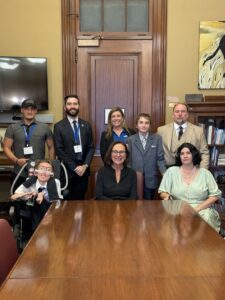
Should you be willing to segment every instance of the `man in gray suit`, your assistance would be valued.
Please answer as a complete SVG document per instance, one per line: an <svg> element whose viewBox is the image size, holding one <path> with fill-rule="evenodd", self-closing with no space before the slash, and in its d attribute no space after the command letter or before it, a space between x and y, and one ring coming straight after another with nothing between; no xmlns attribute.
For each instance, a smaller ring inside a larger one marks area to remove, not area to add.
<svg viewBox="0 0 225 300"><path fill-rule="evenodd" d="M187 121L189 116L188 111L188 106L184 103L177 103L173 109L173 118L174 122L168 124L163 126L159 127L157 131L162 138L163 143L164 155L167 166L171 166L171 165L175 164L175 155L177 150L179 146L185 142L188 142L194 145L200 151L202 160L200 166L201 167L208 168L209 164L209 152L208 147L204 133L203 128L195 125Z"/></svg>

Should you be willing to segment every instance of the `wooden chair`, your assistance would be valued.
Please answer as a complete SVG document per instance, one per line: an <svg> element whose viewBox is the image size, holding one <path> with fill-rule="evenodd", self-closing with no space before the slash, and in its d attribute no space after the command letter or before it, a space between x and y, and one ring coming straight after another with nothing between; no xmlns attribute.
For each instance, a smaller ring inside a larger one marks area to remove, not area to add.
<svg viewBox="0 0 225 300"><path fill-rule="evenodd" d="M137 177L137 188L138 200L143 200L144 193L143 188L144 190L144 180L143 173L139 171L136 171Z"/></svg>
<svg viewBox="0 0 225 300"><path fill-rule="evenodd" d="M0 219L0 287L3 282L16 261L19 255L17 250L15 237L14 239L12 230L7 220L3 219Z"/></svg>

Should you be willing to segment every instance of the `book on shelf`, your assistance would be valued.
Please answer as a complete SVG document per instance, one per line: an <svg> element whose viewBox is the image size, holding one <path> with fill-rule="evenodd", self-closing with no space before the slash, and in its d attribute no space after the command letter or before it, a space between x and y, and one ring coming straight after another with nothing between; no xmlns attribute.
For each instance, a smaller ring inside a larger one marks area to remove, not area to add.
<svg viewBox="0 0 225 300"><path fill-rule="evenodd" d="M210 152L210 163L212 166L216 166L218 161L219 151L217 148L217 147L214 146L214 148L213 146Z"/></svg>
<svg viewBox="0 0 225 300"><path fill-rule="evenodd" d="M225 143L225 131L224 129L220 129L215 127L211 125L206 129L205 133L207 142L209 145L224 145ZM205 128L202 126L201 126L201 127Z"/></svg>
<svg viewBox="0 0 225 300"><path fill-rule="evenodd" d="M225 165L225 153L221 153L218 155L218 159L217 164L218 166L222 166Z"/></svg>
<svg viewBox="0 0 225 300"><path fill-rule="evenodd" d="M214 139L214 143L217 145L223 145L225 140L225 133L224 129L222 129L216 128L215 130Z"/></svg>
<svg viewBox="0 0 225 300"><path fill-rule="evenodd" d="M206 136L207 142L210 146L211 145L214 143L214 130L215 130L214 126L210 125L210 127L209 125L206 132Z"/></svg>

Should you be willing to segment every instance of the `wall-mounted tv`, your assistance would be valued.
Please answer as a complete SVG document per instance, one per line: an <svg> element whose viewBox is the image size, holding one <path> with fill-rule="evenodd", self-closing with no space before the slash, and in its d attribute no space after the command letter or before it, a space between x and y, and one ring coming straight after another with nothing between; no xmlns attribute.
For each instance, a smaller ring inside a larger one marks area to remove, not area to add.
<svg viewBox="0 0 225 300"><path fill-rule="evenodd" d="M0 56L0 112L6 112L17 111L21 107L21 103L26 99L34 99L36 103L39 110L48 110L48 95L47 72L47 59L42 57L14 57Z"/></svg>

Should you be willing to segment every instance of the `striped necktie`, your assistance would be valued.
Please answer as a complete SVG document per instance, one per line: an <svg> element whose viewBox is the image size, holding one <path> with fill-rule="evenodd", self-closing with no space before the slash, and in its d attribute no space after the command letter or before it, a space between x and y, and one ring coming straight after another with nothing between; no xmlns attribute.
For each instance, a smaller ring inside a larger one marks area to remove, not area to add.
<svg viewBox="0 0 225 300"><path fill-rule="evenodd" d="M145 150L147 141L146 137L143 136L142 139L142 145L144 150Z"/></svg>

